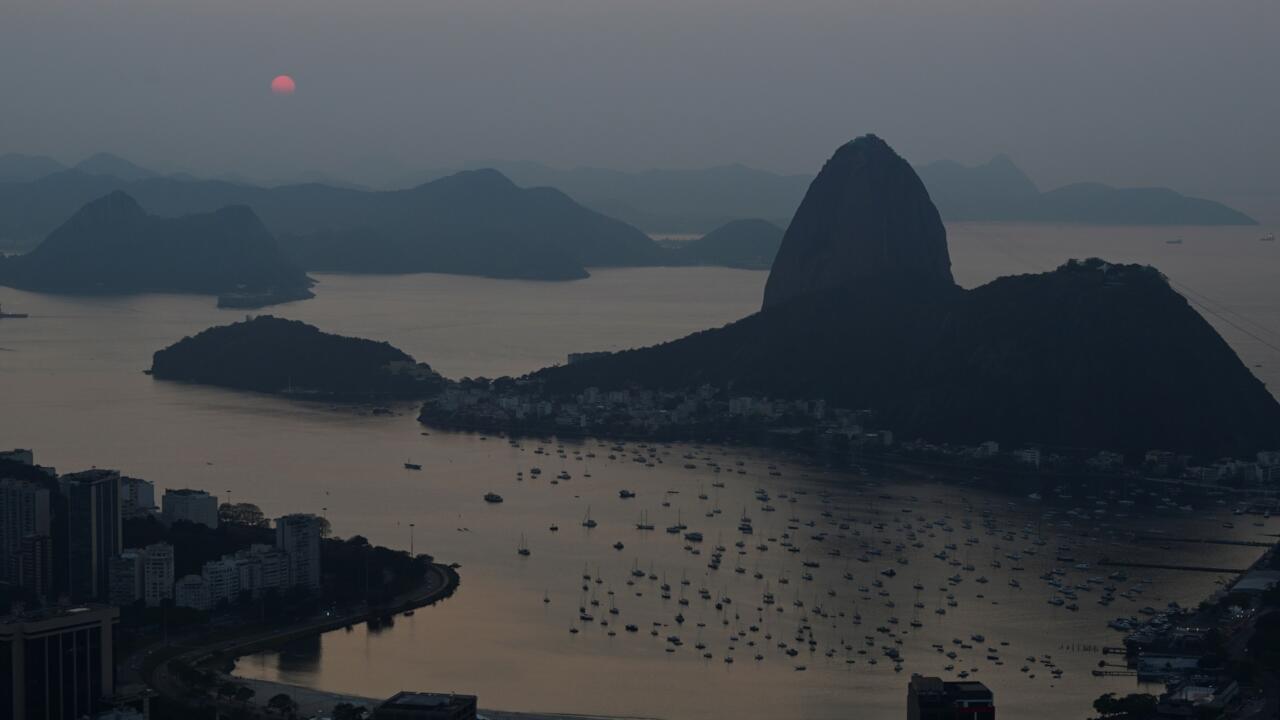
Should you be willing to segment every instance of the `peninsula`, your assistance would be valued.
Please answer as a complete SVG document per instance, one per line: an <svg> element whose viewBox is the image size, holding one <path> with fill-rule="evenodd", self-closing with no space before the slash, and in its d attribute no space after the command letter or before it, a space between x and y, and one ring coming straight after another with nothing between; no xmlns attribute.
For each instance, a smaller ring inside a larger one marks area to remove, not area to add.
<svg viewBox="0 0 1280 720"><path fill-rule="evenodd" d="M704 438L715 407L729 410L721 427L784 407L818 426L842 432L882 427L898 438L973 443L1030 444L1135 454L1158 448L1213 458L1245 455L1280 446L1280 405L1216 332L1154 268L1113 264L1097 259L1070 262L1049 273L1006 277L969 291L952 281L944 226L919 176L882 139L867 135L840 147L815 179L787 231L768 280L761 311L735 323L653 347L600 355L481 388L467 387L468 403L455 403L446 395L425 405L422 420L480 427L599 428L586 431L678 436L682 427ZM834 422L840 407L853 422Z"/></svg>

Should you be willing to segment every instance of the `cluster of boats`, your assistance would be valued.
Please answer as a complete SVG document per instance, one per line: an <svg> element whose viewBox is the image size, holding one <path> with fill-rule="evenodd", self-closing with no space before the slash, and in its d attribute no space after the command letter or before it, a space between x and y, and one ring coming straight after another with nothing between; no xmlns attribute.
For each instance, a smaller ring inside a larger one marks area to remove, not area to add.
<svg viewBox="0 0 1280 720"><path fill-rule="evenodd" d="M706 453L687 452L679 459L698 474L668 478L666 488L616 489L618 503L644 503L636 522L617 523L621 507L605 512L603 524L585 506L581 543L602 542L622 553L632 532L648 557L633 554L626 565L604 562L584 569L576 590L544 593L542 603L556 606L573 596L570 633L577 637L594 627L606 638L647 633L669 654L681 653L690 643L701 659L764 661L779 657L801 672L821 657L842 666L863 665L968 676L1014 664L1025 677L1059 679L1067 670L1046 653L1028 653L1021 662L1006 659L1016 638L1020 643L1054 642L1042 632L987 643L981 632L968 632L969 641L930 639L953 627L982 623L1001 631L1001 603L1023 607L1037 595L1052 606L1079 613L1084 596L1093 596L1100 607L1155 596L1151 579L1130 582L1122 569L1105 575L1093 569L1099 538L1132 535L1132 530L1087 506L1058 507L1067 491L1022 502L970 504L961 492L922 498L864 479L852 484L826 485L808 478L787 482L774 464L762 472L741 460L725 462ZM671 447L642 443L608 447L607 458L655 468L670 461ZM656 528L651 513L670 514L664 541L639 541ZM560 448L559 458L589 463L597 452ZM767 485L751 488L747 478L735 479L732 488L721 478L725 472L760 477ZM1131 502L1101 504L1117 517L1132 511ZM741 512L724 513L720 505L736 497ZM525 557L532 555L523 535L516 552ZM571 477L563 470L549 482ZM1083 660L1078 668L1084 672L1093 661ZM542 473L531 467L528 480ZM930 647L938 660L926 660ZM550 455L542 446L534 454Z"/></svg>

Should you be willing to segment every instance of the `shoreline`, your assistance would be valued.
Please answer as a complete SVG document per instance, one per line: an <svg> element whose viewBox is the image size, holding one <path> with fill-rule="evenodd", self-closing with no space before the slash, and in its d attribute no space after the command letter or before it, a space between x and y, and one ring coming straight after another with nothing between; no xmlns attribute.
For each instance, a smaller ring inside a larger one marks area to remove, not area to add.
<svg viewBox="0 0 1280 720"><path fill-rule="evenodd" d="M460 585L460 576L454 568L433 562L427 570L431 579L422 586L381 606L360 608L344 615L312 617L281 629L253 627L227 637L204 635L191 644L180 640L168 645L146 651L139 674L146 685L169 701L182 706L190 706L193 698L222 705L224 701L211 698L180 680L169 667L177 660L195 667L214 665L221 675L226 664L246 655L283 645L301 638L322 634L350 625L433 605L452 596ZM227 709L244 707L226 701Z"/></svg>
<svg viewBox="0 0 1280 720"><path fill-rule="evenodd" d="M329 711L337 703L345 702L371 710L386 699L372 698L327 691L307 686L275 681L242 678L228 675L228 680L253 688L258 692L254 699L264 699L278 693L286 693L299 704L299 716L305 717L314 713ZM626 716L528 711L516 711L478 708L478 717L484 720L661 720L650 716Z"/></svg>

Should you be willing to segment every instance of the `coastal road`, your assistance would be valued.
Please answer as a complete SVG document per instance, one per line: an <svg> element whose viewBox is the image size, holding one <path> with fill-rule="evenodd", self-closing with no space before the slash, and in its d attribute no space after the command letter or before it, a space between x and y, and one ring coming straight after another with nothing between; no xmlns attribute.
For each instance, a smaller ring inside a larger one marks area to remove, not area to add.
<svg viewBox="0 0 1280 720"><path fill-rule="evenodd" d="M183 660L194 665L216 656L223 657L244 654L256 649L366 621L373 618L396 613L432 604L451 595L458 587L458 574L451 569L440 565L431 565L424 583L414 590L376 608L362 608L340 615L322 614L288 626L221 636L204 636L178 641L162 647L143 651L141 661L132 661L140 666L143 679L147 685L166 698L180 702L187 698L189 690L173 673L170 665L177 660ZM261 694L254 697L255 704L264 704L270 696ZM226 710L238 709L244 706L227 702Z"/></svg>

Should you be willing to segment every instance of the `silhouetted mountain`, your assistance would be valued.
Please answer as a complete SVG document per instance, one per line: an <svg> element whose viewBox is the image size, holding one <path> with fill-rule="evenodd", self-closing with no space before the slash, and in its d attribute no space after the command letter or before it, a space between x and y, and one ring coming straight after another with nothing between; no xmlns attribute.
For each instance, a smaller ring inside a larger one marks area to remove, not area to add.
<svg viewBox="0 0 1280 720"><path fill-rule="evenodd" d="M29 182L66 169L64 165L53 159L46 156L39 156L14 153L0 154L0 183L21 182Z"/></svg>
<svg viewBox="0 0 1280 720"><path fill-rule="evenodd" d="M865 280L902 284L906 291L921 291L937 286L953 286L945 229L926 189L910 165L877 136L868 135L843 145L826 163L811 185L787 230L766 286L763 305L766 309L801 296L851 286Z"/></svg>
<svg viewBox="0 0 1280 720"><path fill-rule="evenodd" d="M940 440L1022 442L1128 451L1162 448L1212 455L1246 453L1280 444L1280 406L1211 327L1152 267L1110 265L1100 260L1069 263L1050 273L1002 278L968 292L951 283L937 213L905 163L877 138L863 137L839 149L815 181L783 243L772 272L763 311L735 323L658 346L608 355L533 374L549 394L633 386L677 390L709 384L737 393L826 400L834 406L872 409L881 423L901 436Z"/></svg>
<svg viewBox="0 0 1280 720"><path fill-rule="evenodd" d="M361 205L344 219L348 228L281 237L287 251L309 269L366 272L402 272L425 271L555 280L586 277L585 266L625 266L665 264L669 254L644 234L623 223L580 206L562 192L551 188L520 188L494 169L461 172L408 190L354 194Z"/></svg>
<svg viewBox="0 0 1280 720"><path fill-rule="evenodd" d="M946 159L916 168L930 195L943 217L949 220L986 220L1016 218L1024 214L1039 201L1040 192L1032 180L1005 155L998 155L986 164L970 167Z"/></svg>
<svg viewBox="0 0 1280 720"><path fill-rule="evenodd" d="M1256 221L1247 215L1215 201L1185 196L1167 188L1116 188L1099 183L1076 183L1043 193L1040 198L1040 220L1051 222L1072 222L1105 225L1257 225Z"/></svg>
<svg viewBox="0 0 1280 720"><path fill-rule="evenodd" d="M758 219L744 219L729 222L698 239L678 244L676 255L681 261L692 264L722 266L749 269L770 269L782 241L783 230L769 221Z"/></svg>
<svg viewBox="0 0 1280 720"><path fill-rule="evenodd" d="M781 224L788 222L811 180L809 176L782 175L735 164L701 169L628 172L596 168L556 169L534 162L497 162L491 164L522 186L554 186L588 207L652 233L705 233L737 218L758 217Z"/></svg>
<svg viewBox="0 0 1280 720"><path fill-rule="evenodd" d="M125 190L151 212L167 216L207 211L233 204L251 206L291 256L305 269L362 272L442 272L543 279L568 279L586 276L585 266L653 265L673 261L669 253L633 227L585 208L553 188L519 188L495 170L463 172L404 191L370 192L311 184L265 188L220 181L187 181L157 177L133 181L73 171L58 173L27 184L0 185L0 236L16 246L55 226L79 205L114 190Z"/></svg>
<svg viewBox="0 0 1280 720"><path fill-rule="evenodd" d="M785 227L799 205L812 178L807 175L786 175L735 165L689 170L652 170L632 173L597 168L557 169L530 162L496 162L491 164L522 185L545 185L559 188L584 205L653 233L702 233L739 217L762 217ZM1251 218L1221 203L1184 196L1166 188L1130 189L1088 185L1092 190L1084 203L1072 200L1080 191L1071 186L1058 189L1068 193L1058 198L1056 190L1044 193L1007 156L1001 155L982 165L971 167L944 160L916 168L945 220L1048 222L1089 224L1220 225L1255 224Z"/></svg>
<svg viewBox="0 0 1280 720"><path fill-rule="evenodd" d="M248 207L234 206L207 213L168 219L147 215L134 199L118 190L85 205L30 253L0 260L0 283L31 290L74 293L176 292L181 293L258 293L282 299L310 298L310 278L282 256L269 232Z"/></svg>
<svg viewBox="0 0 1280 720"><path fill-rule="evenodd" d="M1028 177L1002 154L984 165L969 167L950 161L940 161L920 167L918 171L944 218L949 220L1043 222L1109 225L1255 225L1256 220L1219 202L1186 196L1166 188L1116 188L1099 183L1078 183L1042 193Z"/></svg>
<svg viewBox="0 0 1280 720"><path fill-rule="evenodd" d="M97 153L83 160L75 165L74 169L90 175L103 175L117 178L124 181L138 180L158 176L155 172L137 165L130 161L109 153Z"/></svg>
<svg viewBox="0 0 1280 720"><path fill-rule="evenodd" d="M304 323L268 316L260 316L242 322L210 328L155 353L150 371L153 377L254 391L336 399L357 400L424 397L436 391L444 382L428 365L416 363L412 357L388 343L330 334Z"/></svg>

